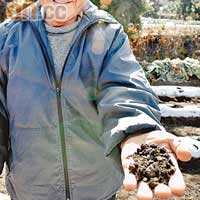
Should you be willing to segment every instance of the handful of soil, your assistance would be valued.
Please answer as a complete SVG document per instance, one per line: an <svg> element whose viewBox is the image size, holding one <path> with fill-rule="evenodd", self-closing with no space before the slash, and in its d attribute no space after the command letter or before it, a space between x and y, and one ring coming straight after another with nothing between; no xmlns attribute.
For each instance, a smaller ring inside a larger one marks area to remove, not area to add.
<svg viewBox="0 0 200 200"><path fill-rule="evenodd" d="M142 181L147 182L151 189L154 189L159 183L163 183L167 185L171 176L173 175L175 171L175 167L168 153L165 148L162 148L157 145L154 144L150 145L144 144L139 148L138 148L136 152L128 157L128 158L132 158L135 162L129 166L129 171L135 175L138 182Z"/></svg>

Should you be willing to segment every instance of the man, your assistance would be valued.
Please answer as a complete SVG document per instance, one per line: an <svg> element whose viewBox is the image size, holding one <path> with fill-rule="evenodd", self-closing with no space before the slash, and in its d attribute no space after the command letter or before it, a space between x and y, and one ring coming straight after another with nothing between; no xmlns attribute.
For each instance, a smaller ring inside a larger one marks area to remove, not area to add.
<svg viewBox="0 0 200 200"><path fill-rule="evenodd" d="M5 160L8 166L7 187L12 200L108 200L114 199L115 193L123 183L125 189L131 190L137 187L136 179L128 170L129 161L126 157L131 154L143 143L156 143L167 148L177 168L168 185L160 184L152 192L145 182L138 183L137 199L142 200L150 200L155 196L161 199L166 199L173 194L180 196L184 194L185 186L183 178L177 165L176 158L187 161L191 156L190 151L175 137L165 131L159 121L159 111L156 97L152 91L143 71L135 59L130 48L127 36L124 32L122 26L106 12L98 10L90 1L80 0L40 0L10 21L3 23L0 28L0 64L1 68L0 95L1 108L0 157L1 170Z"/></svg>

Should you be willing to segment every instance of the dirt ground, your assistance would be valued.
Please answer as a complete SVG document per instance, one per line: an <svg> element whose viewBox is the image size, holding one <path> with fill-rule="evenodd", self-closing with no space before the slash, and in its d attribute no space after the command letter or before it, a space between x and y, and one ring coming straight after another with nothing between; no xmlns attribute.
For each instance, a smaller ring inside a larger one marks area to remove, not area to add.
<svg viewBox="0 0 200 200"><path fill-rule="evenodd" d="M182 198L174 197L170 198L170 200L200 200L200 159L196 159L186 163L179 163L180 168L183 173L184 177L187 187L185 196L181 197ZM122 189L118 192L117 196L117 200L136 200L135 196L135 192L127 192ZM0 192L6 194L6 192L3 175L1 176L0 177Z"/></svg>

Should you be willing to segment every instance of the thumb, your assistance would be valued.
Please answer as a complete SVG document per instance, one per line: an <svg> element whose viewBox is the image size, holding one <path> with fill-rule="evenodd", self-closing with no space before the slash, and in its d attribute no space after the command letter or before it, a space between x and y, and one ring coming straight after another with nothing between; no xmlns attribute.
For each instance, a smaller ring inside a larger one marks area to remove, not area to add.
<svg viewBox="0 0 200 200"><path fill-rule="evenodd" d="M190 150L187 144L188 143L186 143L180 139L178 138L172 138L174 139L170 139L170 146L176 155L177 158L182 161L186 161L184 162L191 160L192 155Z"/></svg>
<svg viewBox="0 0 200 200"><path fill-rule="evenodd" d="M137 186L137 181L135 175L129 172L129 166L134 163L134 160L131 158L129 156L136 152L136 151L139 146L140 145L135 144L134 141L133 142L131 138L125 142L122 146L121 151L121 160L124 173L124 178L123 185L124 189L129 191L135 189Z"/></svg>

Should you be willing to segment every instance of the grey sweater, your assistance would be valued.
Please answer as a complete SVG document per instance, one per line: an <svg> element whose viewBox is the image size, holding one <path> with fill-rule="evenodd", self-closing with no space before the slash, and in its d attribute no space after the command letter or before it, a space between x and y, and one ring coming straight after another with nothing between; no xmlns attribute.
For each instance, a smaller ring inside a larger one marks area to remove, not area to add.
<svg viewBox="0 0 200 200"><path fill-rule="evenodd" d="M45 23L45 24L47 35L51 49L52 54L54 63L55 71L58 79L60 79L60 77L65 60L69 52L71 45L72 40L75 33L78 27L81 17L78 17L77 21L72 24L61 27L57 27L49 26L49 25Z"/></svg>

